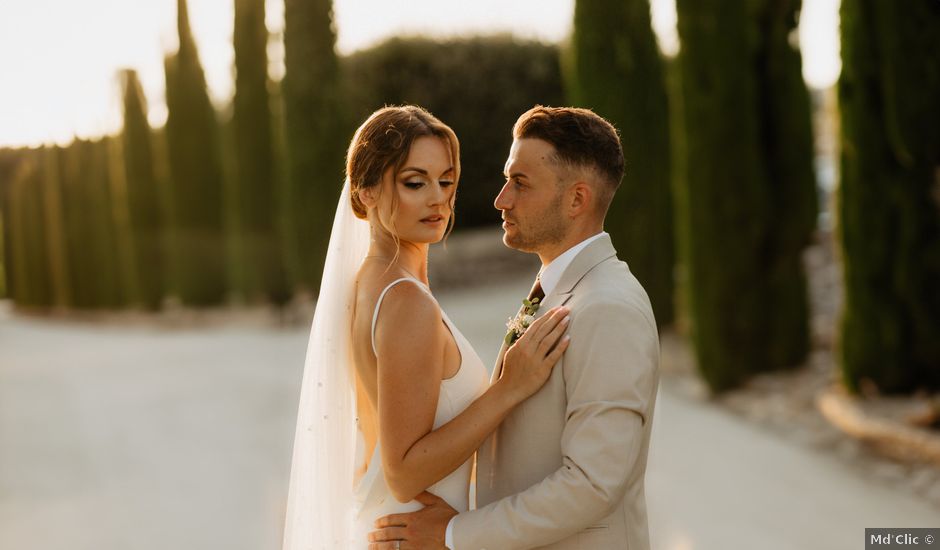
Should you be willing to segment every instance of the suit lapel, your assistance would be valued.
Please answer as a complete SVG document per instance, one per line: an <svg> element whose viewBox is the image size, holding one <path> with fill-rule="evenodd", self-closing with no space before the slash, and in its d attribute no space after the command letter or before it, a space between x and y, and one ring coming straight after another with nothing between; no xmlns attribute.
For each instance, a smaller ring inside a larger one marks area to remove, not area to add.
<svg viewBox="0 0 940 550"><path fill-rule="evenodd" d="M588 245L576 256L565 270L555 289L545 297L536 316L537 318L552 308L563 305L570 299L573 289L588 272L602 262L616 255L616 251L613 247L609 235L604 235ZM508 346L503 342L489 383L495 383L501 376L504 358ZM517 315L523 310L520 306Z"/></svg>
<svg viewBox="0 0 940 550"><path fill-rule="evenodd" d="M617 255L609 235L603 235L585 247L572 261L563 273L556 288L553 290L553 294L571 293L574 288L587 273L602 262Z"/></svg>

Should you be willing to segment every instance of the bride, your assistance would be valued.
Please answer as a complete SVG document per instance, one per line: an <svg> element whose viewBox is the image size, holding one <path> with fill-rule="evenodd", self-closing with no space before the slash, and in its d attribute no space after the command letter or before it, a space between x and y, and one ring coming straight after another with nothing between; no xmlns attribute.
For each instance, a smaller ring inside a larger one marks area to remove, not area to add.
<svg viewBox="0 0 940 550"><path fill-rule="evenodd" d="M367 549L366 536L379 516L421 509L425 490L443 499L458 512L467 510L473 452L511 409L540 388L568 344L564 334L568 310L556 307L534 322L506 354L502 377L489 386L484 365L468 342L441 309L429 289L427 273L428 245L442 240L453 226L453 210L460 170L458 140L451 129L419 106L386 107L373 113L355 133L347 153L346 180L336 213L307 352L294 446L283 549Z"/></svg>

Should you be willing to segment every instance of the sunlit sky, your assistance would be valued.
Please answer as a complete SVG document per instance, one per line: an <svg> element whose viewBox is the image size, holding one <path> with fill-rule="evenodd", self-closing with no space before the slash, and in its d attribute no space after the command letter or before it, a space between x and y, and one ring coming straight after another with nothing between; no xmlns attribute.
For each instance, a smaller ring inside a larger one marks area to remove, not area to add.
<svg viewBox="0 0 940 550"><path fill-rule="evenodd" d="M149 104L150 123L158 127L166 121L163 62L165 52L176 51L176 0L0 0L0 147L70 141L73 135L88 137L116 132L121 126L119 85L115 74L122 67L138 69ZM422 33L439 36L510 31L520 36L551 41L562 41L570 31L574 0L477 0L473 2L444 2L429 0L333 0L339 53L350 53L394 35ZM227 104L233 93L233 0L189 0L191 21L212 97L218 107ZM813 87L827 87L836 81L840 69L838 31L838 0L803 0L799 40L803 55L805 80ZM671 55L677 51L674 0L652 0L653 24L663 50ZM267 0L268 29L278 37L283 29L283 0ZM283 76L283 49L279 39L272 40L269 50L272 77Z"/></svg>

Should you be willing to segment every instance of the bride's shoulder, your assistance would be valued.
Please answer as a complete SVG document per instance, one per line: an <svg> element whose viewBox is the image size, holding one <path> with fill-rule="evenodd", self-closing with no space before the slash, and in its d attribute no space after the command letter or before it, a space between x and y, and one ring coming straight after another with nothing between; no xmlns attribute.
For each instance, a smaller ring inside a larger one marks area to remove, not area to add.
<svg viewBox="0 0 940 550"><path fill-rule="evenodd" d="M357 303L361 305L371 305L370 309L381 308L380 320L401 315L418 315L425 316L430 313L440 317L440 312L436 302L425 287L418 280L394 272L374 273L364 271L359 274L357 281ZM386 314L393 311L393 315Z"/></svg>
<svg viewBox="0 0 940 550"><path fill-rule="evenodd" d="M442 315L438 304L419 282L409 278L401 281L399 277L381 277L370 292L374 297L370 301L376 314L375 325L377 337L380 332L397 333L401 331L420 330L441 323Z"/></svg>

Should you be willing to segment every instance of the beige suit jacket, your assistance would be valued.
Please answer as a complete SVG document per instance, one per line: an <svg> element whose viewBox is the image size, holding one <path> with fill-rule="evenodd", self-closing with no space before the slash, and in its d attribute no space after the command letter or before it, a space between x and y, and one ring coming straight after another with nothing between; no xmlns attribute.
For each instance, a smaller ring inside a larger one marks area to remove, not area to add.
<svg viewBox="0 0 940 550"><path fill-rule="evenodd" d="M608 235L582 249L565 271L558 285L544 300L539 313L566 303L571 309L571 344L546 383L537 393L515 408L481 448L477 457L477 509L459 514L453 521L454 550L507 550L537 548L557 550L649 550L644 481L654 405L658 385L659 343L655 320L645 291L623 261L619 261ZM492 376L495 381L501 374L504 345Z"/></svg>

